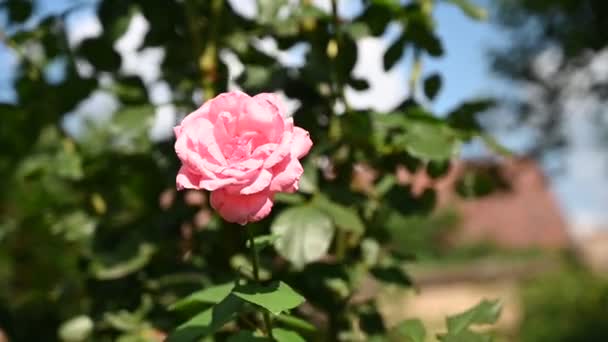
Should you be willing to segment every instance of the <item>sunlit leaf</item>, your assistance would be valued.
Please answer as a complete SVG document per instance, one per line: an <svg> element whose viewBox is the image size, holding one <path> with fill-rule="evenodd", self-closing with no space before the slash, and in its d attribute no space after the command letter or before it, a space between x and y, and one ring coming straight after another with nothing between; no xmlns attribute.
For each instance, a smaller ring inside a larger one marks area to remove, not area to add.
<svg viewBox="0 0 608 342"><path fill-rule="evenodd" d="M338 228L358 234L363 234L365 230L364 224L358 214L357 211L352 208L347 207L332 201L324 196L320 195L314 198L313 204L319 209L327 214Z"/></svg>
<svg viewBox="0 0 608 342"><path fill-rule="evenodd" d="M198 314L180 326L173 332L168 337L165 342L195 342L199 341L201 337L209 336L235 318L236 314L240 311L244 303L241 299L232 295L230 295L219 303L208 309Z"/></svg>
<svg viewBox="0 0 608 342"><path fill-rule="evenodd" d="M180 310L186 307L190 306L194 304L216 304L220 302L228 296L234 287L234 282L227 283L209 287L195 292L182 299L171 305L170 310Z"/></svg>
<svg viewBox="0 0 608 342"><path fill-rule="evenodd" d="M272 331L274 339L278 342L305 342L306 340L297 333L296 332L280 328L276 328L272 330Z"/></svg>
<svg viewBox="0 0 608 342"><path fill-rule="evenodd" d="M300 206L287 209L280 214L271 225L271 232L281 237L275 242L275 246L280 255L287 259L296 267L301 268L306 264L317 260L324 256L329 248L334 234L334 227L330 218L322 211L316 208L307 206Z"/></svg>
<svg viewBox="0 0 608 342"><path fill-rule="evenodd" d="M135 256L130 259L111 265L104 265L98 262L97 262L92 265L92 273L97 279L104 280L118 279L137 271L146 266L156 251L156 247L154 245L147 243L142 243L139 247Z"/></svg>
<svg viewBox="0 0 608 342"><path fill-rule="evenodd" d="M401 322L391 329L389 333L389 337L390 341L399 342L425 342L426 336L426 330L422 322L418 319L410 319Z"/></svg>
<svg viewBox="0 0 608 342"><path fill-rule="evenodd" d="M246 301L264 308L276 316L282 312L295 308L301 304L306 300L303 297L286 284L282 282L279 282L268 285L250 284L236 287L232 293L236 296Z"/></svg>

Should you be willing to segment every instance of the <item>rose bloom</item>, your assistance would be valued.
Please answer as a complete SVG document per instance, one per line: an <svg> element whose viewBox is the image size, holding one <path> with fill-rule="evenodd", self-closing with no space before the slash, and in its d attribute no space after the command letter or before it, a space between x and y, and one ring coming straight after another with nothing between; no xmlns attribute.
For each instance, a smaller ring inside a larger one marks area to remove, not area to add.
<svg viewBox="0 0 608 342"><path fill-rule="evenodd" d="M228 92L220 95L206 102L198 109L184 118L180 125L173 128L176 136L175 150L182 164L176 179L177 189L204 189L210 191L210 204L226 221L244 224L262 219L270 213L273 203L273 197L276 192L296 192L303 169L299 159L306 155L312 146L308 131L294 126L292 118L286 118L284 108L275 94L264 93L251 97L243 92Z"/></svg>

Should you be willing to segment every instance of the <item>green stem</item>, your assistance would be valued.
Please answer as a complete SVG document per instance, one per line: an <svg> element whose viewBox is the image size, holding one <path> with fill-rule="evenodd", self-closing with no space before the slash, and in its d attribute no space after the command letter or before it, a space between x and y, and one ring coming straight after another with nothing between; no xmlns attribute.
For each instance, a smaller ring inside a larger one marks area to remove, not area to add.
<svg viewBox="0 0 608 342"><path fill-rule="evenodd" d="M338 15L337 0L331 0L331 12L333 27L333 37L330 41L330 45L332 44L335 46L331 48L328 47L328 55L334 64L332 70L332 76L334 80L334 97L336 102L339 101L343 103L345 113L349 113L352 109L346 99L344 91L344 86L345 80L337 73L339 61L337 59L342 47L342 32L340 19Z"/></svg>
<svg viewBox="0 0 608 342"><path fill-rule="evenodd" d="M339 262L343 261L346 255L347 247L347 239L348 237L346 233L342 230L338 230L337 232L336 243L336 257Z"/></svg>
<svg viewBox="0 0 608 342"><path fill-rule="evenodd" d="M418 82L422 72L422 55L420 49L417 48L414 53L414 58L411 72L410 74L409 85L411 97L414 98Z"/></svg>
<svg viewBox="0 0 608 342"><path fill-rule="evenodd" d="M254 243L254 237L250 230L250 229L245 228L247 231L249 242L250 247L252 255L252 263L254 280L260 284L259 269L259 258L258 251ZM264 309L262 309L263 319L266 332L267 336L273 339L272 330L272 324L269 313Z"/></svg>

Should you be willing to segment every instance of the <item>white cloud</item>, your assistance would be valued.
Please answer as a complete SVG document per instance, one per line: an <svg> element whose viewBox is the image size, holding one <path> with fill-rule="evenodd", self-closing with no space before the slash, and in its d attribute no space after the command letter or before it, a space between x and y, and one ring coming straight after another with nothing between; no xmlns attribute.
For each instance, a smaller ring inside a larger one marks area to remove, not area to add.
<svg viewBox="0 0 608 342"><path fill-rule="evenodd" d="M165 81L160 81L152 84L148 86L149 94L151 103L158 105L162 105L171 102L172 98L172 94L169 85Z"/></svg>
<svg viewBox="0 0 608 342"><path fill-rule="evenodd" d="M121 56L122 60L121 70L126 74L137 75L147 84L156 81L161 75L160 65L164 57L164 49L160 47L148 47L140 51L138 51L142 44L149 29L149 24L145 18L140 14L134 14L124 35L114 43L114 47Z"/></svg>
<svg viewBox="0 0 608 342"><path fill-rule="evenodd" d="M173 134L172 128L176 123L177 118L176 109L173 105L163 105L156 108L154 120L149 134L151 141L160 141L167 140L171 138Z"/></svg>
<svg viewBox="0 0 608 342"><path fill-rule="evenodd" d="M68 16L66 20L68 41L71 47L74 47L87 38L92 38L101 35L103 29L99 20L93 10L81 10L83 11L78 11Z"/></svg>
<svg viewBox="0 0 608 342"><path fill-rule="evenodd" d="M241 16L248 19L253 19L257 12L257 2L254 0L228 0L228 2L234 11Z"/></svg>
<svg viewBox="0 0 608 342"><path fill-rule="evenodd" d="M403 59L387 72L383 69L383 55L391 40L394 35L393 29L389 29L382 38L377 38L369 37L361 39L357 42L358 50L358 58L352 74L356 77L365 79L369 82L370 88L360 92L348 87L345 92L347 100L354 108L371 108L380 111L386 111L392 109L404 100L408 94L406 74L404 68L405 61Z"/></svg>

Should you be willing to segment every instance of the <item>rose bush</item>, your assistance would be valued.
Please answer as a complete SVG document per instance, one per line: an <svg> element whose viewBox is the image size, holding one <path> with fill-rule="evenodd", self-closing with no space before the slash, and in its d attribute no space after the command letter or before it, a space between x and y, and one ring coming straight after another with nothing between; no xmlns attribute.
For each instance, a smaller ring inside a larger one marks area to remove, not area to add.
<svg viewBox="0 0 608 342"><path fill-rule="evenodd" d="M176 137L175 149L182 164L176 179L178 189L202 189L211 191L210 203L225 220L243 225L248 222L260 220L269 214L273 204L273 195L277 192L295 192L298 188L298 182L303 172L299 159L308 153L312 145L308 131L293 125L293 118L286 118L284 108L276 95L268 93L264 93L251 97L241 92L227 92L208 101L188 116L174 129Z"/></svg>
<svg viewBox="0 0 608 342"><path fill-rule="evenodd" d="M430 245L436 194L431 187L418 192L397 178L394 171L403 168L439 179L448 169L461 143L484 136L475 116L487 106L482 102L466 102L445 113L433 113L429 105L441 90L442 77L422 69L426 59L442 56L443 48L436 33L433 6L446 0L364 0L346 17L335 0L331 1L331 12L312 1L257 1L255 15L243 15L244 1L148 0L108 0L51 6L41 4L51 0L0 0L0 47L10 51L12 76L5 79L8 92L0 91L0 102L15 93L10 103L1 103L0 147L0 176L9 190L0 193L0 328L11 341L159 341L189 342L200 341L425 341L426 332L420 320L384 317L374 298L385 286L407 288L413 284L404 264ZM380 112L348 102L374 83L358 70L364 40L380 38L389 27L401 28L383 52L382 67L364 62L364 68L402 69L404 55L414 59L409 84L395 90L402 98ZM485 301L474 309L449 319L444 341L489 340L467 327L495 320L498 306ZM73 39L74 19L83 11L102 26L98 33ZM134 51L124 54L121 41L143 22L145 27ZM140 60L149 66L133 73L132 58L161 50L159 63ZM166 121L199 107L201 95L207 101L175 127L175 142ZM280 91L294 104L293 123L273 93ZM453 1L470 15L477 13L469 0ZM241 231L226 221L244 224L265 217ZM364 187L358 185L358 170L368 170ZM214 97L235 85L253 97L237 91ZM114 100L106 105L98 105L99 95ZM177 187L206 191L175 193ZM277 192L294 192L303 178L297 193L278 196ZM225 219L212 215L209 204Z"/></svg>

